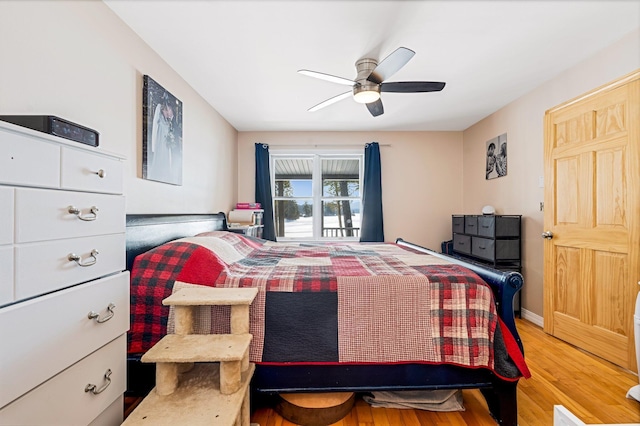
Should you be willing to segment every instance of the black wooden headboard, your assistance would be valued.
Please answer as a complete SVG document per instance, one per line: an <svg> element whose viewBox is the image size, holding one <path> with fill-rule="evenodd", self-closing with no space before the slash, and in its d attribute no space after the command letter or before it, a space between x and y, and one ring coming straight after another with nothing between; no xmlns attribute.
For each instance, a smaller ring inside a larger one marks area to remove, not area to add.
<svg viewBox="0 0 640 426"><path fill-rule="evenodd" d="M175 239L192 236L203 232L227 229L226 216L222 212L215 214L132 214L126 216L126 269L130 271L136 256L162 244Z"/></svg>

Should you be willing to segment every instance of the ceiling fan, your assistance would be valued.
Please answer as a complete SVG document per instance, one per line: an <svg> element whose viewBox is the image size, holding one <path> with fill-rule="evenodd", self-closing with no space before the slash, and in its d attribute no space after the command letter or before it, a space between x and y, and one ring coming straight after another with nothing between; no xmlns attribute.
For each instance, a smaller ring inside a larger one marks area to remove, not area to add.
<svg viewBox="0 0 640 426"><path fill-rule="evenodd" d="M360 59L356 62L357 78L353 80L318 72L304 69L297 71L301 74L352 87L352 90L330 98L308 109L310 113L328 106L352 95L356 102L365 104L373 117L384 114L384 110L381 98L381 92L412 93L441 91L447 83L441 82L419 81L397 82L385 82L389 78L399 70L415 55L414 51L404 47L399 47L379 63L375 59L367 58Z"/></svg>

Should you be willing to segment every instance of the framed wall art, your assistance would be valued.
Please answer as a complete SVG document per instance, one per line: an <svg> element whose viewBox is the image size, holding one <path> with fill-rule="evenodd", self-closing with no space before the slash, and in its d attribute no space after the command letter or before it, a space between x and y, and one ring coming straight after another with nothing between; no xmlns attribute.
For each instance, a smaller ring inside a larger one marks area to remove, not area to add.
<svg viewBox="0 0 640 426"><path fill-rule="evenodd" d="M165 89L148 75L144 75L143 79L143 141L142 178L175 185L182 185L182 117L183 113L182 102Z"/></svg>
<svg viewBox="0 0 640 426"><path fill-rule="evenodd" d="M499 177L506 176L507 172L507 134L505 133L486 142L486 178L487 180Z"/></svg>

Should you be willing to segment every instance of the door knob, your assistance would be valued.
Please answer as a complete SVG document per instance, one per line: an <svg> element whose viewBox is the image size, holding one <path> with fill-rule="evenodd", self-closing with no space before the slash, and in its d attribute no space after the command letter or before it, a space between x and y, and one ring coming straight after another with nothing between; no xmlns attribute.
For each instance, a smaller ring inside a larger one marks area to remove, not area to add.
<svg viewBox="0 0 640 426"><path fill-rule="evenodd" d="M542 233L542 237L546 239L552 239L553 237L553 233L549 231L547 231Z"/></svg>

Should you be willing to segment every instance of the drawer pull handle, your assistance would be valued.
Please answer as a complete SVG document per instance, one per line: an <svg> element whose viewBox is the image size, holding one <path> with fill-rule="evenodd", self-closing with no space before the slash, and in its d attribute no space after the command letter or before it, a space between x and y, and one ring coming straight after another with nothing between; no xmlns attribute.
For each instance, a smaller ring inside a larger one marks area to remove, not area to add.
<svg viewBox="0 0 640 426"><path fill-rule="evenodd" d="M106 176L106 171L102 169L100 169L96 172L93 173L96 174L101 178L105 178Z"/></svg>
<svg viewBox="0 0 640 426"><path fill-rule="evenodd" d="M85 392L90 392L94 394L95 395L97 395L101 393L108 388L108 387L111 383L111 379L110 377L112 373L111 369L109 369L104 373L104 378L106 382L100 389L95 389L98 387L97 386L93 384L88 384L85 388Z"/></svg>
<svg viewBox="0 0 640 426"><path fill-rule="evenodd" d="M90 252L90 257L93 259L88 261L83 261L81 257L82 256L77 255L74 253L69 254L68 256L68 260L71 261L75 261L77 265L81 266L82 267L86 267L94 265L97 261L97 255L99 254L98 250L94 249Z"/></svg>
<svg viewBox="0 0 640 426"><path fill-rule="evenodd" d="M90 311L88 315L89 320L94 319L95 319L97 323L102 323L106 322L111 319L114 315L115 314L114 310L116 306L112 302L108 304L107 309L108 315L103 318L100 318L100 314L94 311Z"/></svg>
<svg viewBox="0 0 640 426"><path fill-rule="evenodd" d="M97 214L99 210L96 206L92 206L90 209L90 213L86 215L83 215L80 209L79 209L74 206L69 206L68 211L71 215L72 214L76 215L78 219L85 221L92 221L96 219L97 218Z"/></svg>

